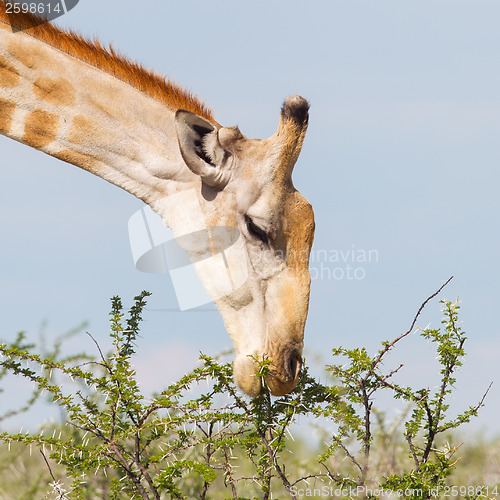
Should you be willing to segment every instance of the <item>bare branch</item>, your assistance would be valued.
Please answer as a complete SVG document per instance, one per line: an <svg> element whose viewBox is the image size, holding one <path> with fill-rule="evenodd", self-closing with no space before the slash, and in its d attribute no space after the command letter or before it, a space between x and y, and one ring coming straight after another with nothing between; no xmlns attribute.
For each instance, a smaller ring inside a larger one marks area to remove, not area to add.
<svg viewBox="0 0 500 500"><path fill-rule="evenodd" d="M332 438L342 449L346 455L351 461L360 471L362 474L363 472L363 468L359 463L349 451L347 448L337 436L332 436Z"/></svg>
<svg viewBox="0 0 500 500"><path fill-rule="evenodd" d="M109 366L104 356L99 344L95 338L87 331L86 333L92 340L95 344L100 354L101 359L105 367L109 370Z"/></svg>
<svg viewBox="0 0 500 500"><path fill-rule="evenodd" d="M50 474L54 482L58 482L53 474L51 467L42 449L39 450L46 464Z"/></svg>
<svg viewBox="0 0 500 500"><path fill-rule="evenodd" d="M453 279L452 275L439 289L425 300L421 305L415 316L409 329L404 333L389 343L386 344L377 357L374 361L370 368L369 372L373 372L373 371L380 362L383 357L394 345L412 332L415 326L416 322L422 311L430 300L437 296L449 283Z"/></svg>

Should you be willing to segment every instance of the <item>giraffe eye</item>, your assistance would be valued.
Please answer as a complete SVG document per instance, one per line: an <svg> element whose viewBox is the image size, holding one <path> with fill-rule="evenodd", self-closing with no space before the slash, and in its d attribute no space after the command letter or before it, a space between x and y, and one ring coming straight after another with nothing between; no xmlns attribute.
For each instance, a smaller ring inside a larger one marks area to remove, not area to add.
<svg viewBox="0 0 500 500"><path fill-rule="evenodd" d="M248 215L245 215L245 221L249 234L263 243L267 245L269 244L269 237L265 230L256 225Z"/></svg>

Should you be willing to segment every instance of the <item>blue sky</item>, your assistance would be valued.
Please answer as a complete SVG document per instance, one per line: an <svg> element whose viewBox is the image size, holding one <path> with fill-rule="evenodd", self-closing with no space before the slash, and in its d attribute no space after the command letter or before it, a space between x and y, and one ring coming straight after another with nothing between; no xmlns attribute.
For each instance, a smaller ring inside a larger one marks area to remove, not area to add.
<svg viewBox="0 0 500 500"><path fill-rule="evenodd" d="M457 380L456 409L464 409L479 400L490 381L496 381L474 428L498 434L500 383L496 363L500 350L497 310L500 302L499 166L500 98L500 3L493 1L316 1L308 3L279 0L246 3L225 1L147 2L80 0L80 4L58 23L112 44L116 49L183 84L204 99L224 126L238 125L246 136L266 138L277 128L280 106L287 95L299 93L311 102L310 124L303 151L294 173L294 184L314 206L317 224L310 312L306 332L306 355L314 365L318 356L329 362L329 350L336 345L376 347L406 331L421 303L452 275L456 276L441 296L453 300L460 296L468 356ZM0 185L0 278L1 338L12 338L19 329L36 336L44 320L49 337L88 320L88 330L105 344L110 296L118 294L128 303L142 288L153 292L136 363L145 388L153 390L193 367L199 351L212 355L232 346L217 312L211 311L172 312L176 297L167 276L142 274L134 269L128 241L127 221L142 204L128 194L87 173L0 136L3 181ZM433 352L417 335L411 335L393 361L406 363L401 381L433 386L439 382ZM431 302L418 324L440 326L439 303ZM352 256L372 251L371 262L352 262ZM76 344L90 350L93 346L84 335ZM358 272L357 279L348 279L348 265Z"/></svg>

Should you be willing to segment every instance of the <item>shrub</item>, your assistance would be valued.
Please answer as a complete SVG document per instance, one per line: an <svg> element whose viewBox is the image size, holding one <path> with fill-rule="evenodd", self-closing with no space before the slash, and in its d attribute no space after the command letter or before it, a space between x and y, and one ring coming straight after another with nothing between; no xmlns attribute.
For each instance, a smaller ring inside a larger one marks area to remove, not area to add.
<svg viewBox="0 0 500 500"><path fill-rule="evenodd" d="M64 411L66 424L45 428L33 434L3 432L0 437L7 445L18 443L39 448L52 480L52 492L44 498L103 499L219 498L295 498L311 494L306 491L314 487L324 496L376 498L388 491L402 491L405 498L431 498L448 487L446 480L455 467L457 448L439 441L439 437L469 421L483 404L486 393L479 403L452 420L447 418L448 398L452 392L455 372L462 362L466 337L458 325L458 303L442 301L444 316L442 329L420 331L421 335L435 345L441 368L441 385L435 392L398 385L393 379L402 366L386 373L382 370L384 358L414 329L419 314L428 301L441 291L442 287L422 304L409 330L392 341L383 342L380 350L371 356L364 348L353 349L335 348L332 354L342 362L326 367L336 383L329 385L320 384L304 369L300 382L291 394L275 399L267 392L252 400L242 396L232 381L232 365L204 355L200 357L202 365L151 398L141 395L132 363L147 292L140 293L126 317L120 298L113 298L110 316L112 350L105 354L96 340L89 334L95 346L96 356L83 355L62 358L59 349L42 356L20 336L14 343L0 345L2 374L12 373L32 381L36 389L24 411L44 392ZM300 441L294 443L290 429L301 416L332 420L338 428L326 438L326 445L317 450ZM376 395L383 390L393 391L395 397L406 401L410 410L390 432L385 427L385 416L373 406ZM381 456L391 448L393 455L391 470L380 468ZM486 498L493 492L484 488L467 491L467 498ZM269 367L269 361L259 362L259 376L264 377ZM199 383L207 381L208 389L202 391Z"/></svg>

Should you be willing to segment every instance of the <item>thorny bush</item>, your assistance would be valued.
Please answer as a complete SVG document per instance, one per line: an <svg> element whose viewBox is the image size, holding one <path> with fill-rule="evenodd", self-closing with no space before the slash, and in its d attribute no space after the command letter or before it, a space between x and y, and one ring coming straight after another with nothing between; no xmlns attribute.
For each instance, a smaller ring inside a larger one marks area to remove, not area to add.
<svg viewBox="0 0 500 500"><path fill-rule="evenodd" d="M483 404L484 398L455 418L447 418L448 400L453 388L456 370L462 363L466 338L458 323L459 302L442 301L444 316L442 328L421 330L421 336L434 343L441 368L441 384L435 392L427 388L416 389L399 385L394 380L402 365L388 372L381 370L387 354L414 330L418 316L427 302L441 291L446 284L422 304L408 331L391 341L383 342L380 350L371 356L366 349L333 348L334 359L341 362L326 367L333 381L330 386L317 382L304 367L300 382L291 394L275 399L266 391L254 400L242 395L233 383L231 365L201 354L201 365L151 398L141 394L133 366L133 359L147 293L140 293L126 317L120 298L114 296L110 316L112 350L105 354L96 340L89 334L96 354L62 357L59 343L52 352L37 353L35 345L26 343L23 334L13 343L0 345L0 378L9 373L33 381L36 390L21 411L26 411L44 393L63 410L65 425L46 426L36 433L1 433L0 437L7 446L16 443L38 447L52 479L51 490L44 498L72 499L255 498L295 498L305 495L306 488L356 489L358 496L373 497L370 487L407 491L405 498L428 498L431 490L443 487L456 462L456 447L441 442L438 437L469 421ZM389 434L384 429L384 415L374 407L375 394L388 389L407 403L409 410L398 428L404 438L395 440L407 448L398 452L399 462L391 470L381 474L377 466L388 447L379 439ZM290 429L302 416L335 423L335 430L324 437L327 443L313 459L293 440ZM259 361L259 375L264 378L269 368L269 361ZM478 490L466 498L487 498L490 491Z"/></svg>

